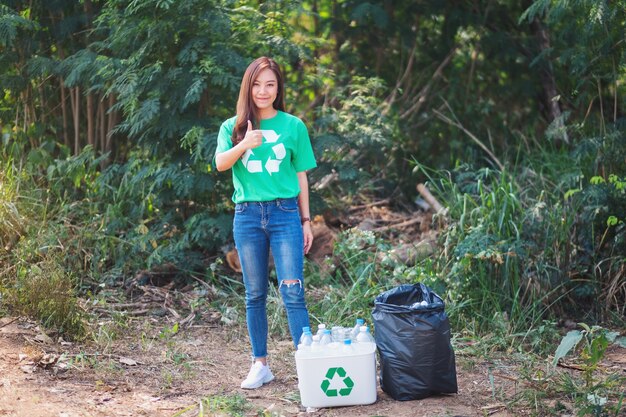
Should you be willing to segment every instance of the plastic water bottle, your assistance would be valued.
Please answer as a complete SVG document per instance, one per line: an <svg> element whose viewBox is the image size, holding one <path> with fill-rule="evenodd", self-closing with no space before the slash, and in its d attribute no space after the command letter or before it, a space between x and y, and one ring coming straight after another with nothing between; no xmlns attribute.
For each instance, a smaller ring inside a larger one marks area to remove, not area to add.
<svg viewBox="0 0 626 417"><path fill-rule="evenodd" d="M362 343L372 343L375 341L374 340L372 336L369 332L369 330L368 326L360 326L360 330L359 333L356 338L357 342Z"/></svg>
<svg viewBox="0 0 626 417"><path fill-rule="evenodd" d="M332 341L331 330L327 329L325 329L320 339L320 345L322 346L329 345Z"/></svg>
<svg viewBox="0 0 626 417"><path fill-rule="evenodd" d="M302 344L304 340L305 336L307 332L310 334L311 334L310 327L308 326L304 326L302 329L302 333L300 338L299 340L299 344ZM310 343L309 344L310 346Z"/></svg>
<svg viewBox="0 0 626 417"><path fill-rule="evenodd" d="M350 354L354 354L354 349L352 345L352 340L348 338L347 337L344 341L344 343L342 349L343 353Z"/></svg>
<svg viewBox="0 0 626 417"><path fill-rule="evenodd" d="M321 349L320 340L320 336L316 334L317 335L313 335L312 338L311 351L315 351L319 352Z"/></svg>
<svg viewBox="0 0 626 417"><path fill-rule="evenodd" d="M339 326L333 326L331 330L331 334L333 342L338 342L343 343L344 338L345 339L344 335L345 335L343 327Z"/></svg>
<svg viewBox="0 0 626 417"><path fill-rule="evenodd" d="M318 329L316 335L319 335L321 339L322 334L323 335L325 328L326 330L326 325L324 323L320 323L318 326Z"/></svg>
<svg viewBox="0 0 626 417"><path fill-rule="evenodd" d="M302 335L300 339L300 343L298 345L298 350L302 349L303 350L308 350L310 349L313 342L313 336L310 331L311 330L306 330Z"/></svg>
<svg viewBox="0 0 626 417"><path fill-rule="evenodd" d="M360 330L360 327L364 325L364 319L357 318L355 326L352 329L350 334L350 338L354 341L355 341L358 334Z"/></svg>

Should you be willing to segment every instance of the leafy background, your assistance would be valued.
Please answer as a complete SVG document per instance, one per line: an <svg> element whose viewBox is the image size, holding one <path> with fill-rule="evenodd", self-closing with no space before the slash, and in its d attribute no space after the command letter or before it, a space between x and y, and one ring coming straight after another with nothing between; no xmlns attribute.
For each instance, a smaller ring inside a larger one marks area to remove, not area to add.
<svg viewBox="0 0 626 417"><path fill-rule="evenodd" d="M571 319L623 328L626 303L626 120L623 108L626 101L626 1L565 0L445 2L439 1L336 0L286 1L183 0L74 0L34 1L4 0L0 6L0 127L2 134L0 181L0 310L33 315L49 326L75 336L87 334L78 302L110 287L127 288L139 271L173 271L180 283L194 282L194 277L223 289L234 284L233 274L222 266L222 256L231 247L232 191L230 173L219 173L211 166L219 124L234 113L240 79L249 61L264 54L273 57L285 68L288 110L306 121L320 166L310 173L312 210L329 221L347 216L351 205L389 199L392 210L416 212L416 183L425 183L448 210L431 224L438 232L437 251L411 265L393 259L397 236L343 229L326 266L307 264L310 288L327 291L312 307L312 315L322 322L366 315L374 295L399 283L423 281L445 296L454 326L475 335L500 335L495 348L548 349L546 324ZM587 325L576 341L591 341L600 331ZM336 301L348 299L348 307L339 309Z"/></svg>

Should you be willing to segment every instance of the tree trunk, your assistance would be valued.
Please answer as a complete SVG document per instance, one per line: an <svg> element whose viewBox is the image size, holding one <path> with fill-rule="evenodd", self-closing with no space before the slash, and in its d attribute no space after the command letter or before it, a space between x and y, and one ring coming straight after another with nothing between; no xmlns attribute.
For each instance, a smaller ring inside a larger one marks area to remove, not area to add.
<svg viewBox="0 0 626 417"><path fill-rule="evenodd" d="M36 117L34 108L32 105L32 88L30 84L26 88L21 95L22 96L24 117L23 120L23 131L27 132L30 124L36 121ZM33 149L37 146L34 139L31 135L27 135L29 140L30 145Z"/></svg>
<svg viewBox="0 0 626 417"><path fill-rule="evenodd" d="M64 79L60 78L61 102L62 115L63 135L64 145L68 147L70 146L67 118L67 108L66 99L67 101L66 89L64 85Z"/></svg>
<svg viewBox="0 0 626 417"><path fill-rule="evenodd" d="M563 116L559 103L557 90L552 65L545 53L544 61L541 65L539 73L543 91L543 96L544 104L548 110L550 117L550 121L555 123L558 130L562 132L561 138L566 144L570 143L568 135L564 125ZM549 35L546 28L540 20L535 18L531 24L531 29L538 40L539 44L539 54L544 54L550 47Z"/></svg>
<svg viewBox="0 0 626 417"><path fill-rule="evenodd" d="M98 133L99 141L98 139L99 144L99 148L103 154L107 151L105 150L106 142L106 119L104 107L104 98L105 97L101 96L98 107L98 112L99 128ZM102 169L106 166L106 162L103 159L101 166Z"/></svg>
<svg viewBox="0 0 626 417"><path fill-rule="evenodd" d="M74 112L74 154L77 155L80 153L80 119L79 121L80 115L80 87L78 86L74 88L74 104L75 104L73 108Z"/></svg>
<svg viewBox="0 0 626 417"><path fill-rule="evenodd" d="M318 39L320 30L319 27L320 26L319 17L318 2L317 0L313 0L311 5L312 9L313 25L313 32L315 39ZM313 54L315 59L314 62L318 62L319 54L319 48L314 44Z"/></svg>
<svg viewBox="0 0 626 417"><path fill-rule="evenodd" d="M337 0L332 0L332 4L331 9L332 11L330 20L331 24L330 36L334 38L334 48L335 46L334 55L334 59L338 59L341 47L344 41L341 30L344 29L339 27L338 23L334 23L340 20L340 15L339 6Z"/></svg>
<svg viewBox="0 0 626 417"><path fill-rule="evenodd" d="M95 141L94 149L96 150L100 149L101 151L103 148L100 137L100 127L102 123L100 111L102 106L102 101L96 98L100 95L96 97L95 120L94 133L94 143Z"/></svg>
<svg viewBox="0 0 626 417"><path fill-rule="evenodd" d="M100 121L98 132L99 149L103 152L105 147L106 141L106 118L104 108L104 92L100 97L98 107L98 117Z"/></svg>
<svg viewBox="0 0 626 417"><path fill-rule="evenodd" d="M74 121L76 113L76 105L77 107L76 100L76 96L74 92L74 88L69 88L70 101L72 120L74 127L75 125ZM70 148L72 148L72 144L70 144Z"/></svg>
<svg viewBox="0 0 626 417"><path fill-rule="evenodd" d="M208 89L205 89L201 95L200 100L198 104L198 117L200 118L206 115L208 110L209 100L209 93Z"/></svg>
<svg viewBox="0 0 626 417"><path fill-rule="evenodd" d="M87 117L87 143L92 146L95 150L96 145L95 144L94 135L95 131L94 124L94 113L93 94L89 92L86 97L87 103L86 115Z"/></svg>
<svg viewBox="0 0 626 417"><path fill-rule="evenodd" d="M113 154L112 145L112 137L113 133L112 132L115 126L116 122L116 111L111 110L115 103L115 97L111 93L108 98L108 107L107 105L108 112L108 116L106 132L106 145L103 151L110 153L109 160L110 160Z"/></svg>
<svg viewBox="0 0 626 417"><path fill-rule="evenodd" d="M41 123L45 125L46 123L46 103L44 91L43 82L40 82L39 85L38 90L40 98L40 108L42 109L41 114Z"/></svg>
<svg viewBox="0 0 626 417"><path fill-rule="evenodd" d="M91 0L84 0L84 9L87 19L87 26L90 27L93 19L93 15L94 13L93 8L93 4Z"/></svg>

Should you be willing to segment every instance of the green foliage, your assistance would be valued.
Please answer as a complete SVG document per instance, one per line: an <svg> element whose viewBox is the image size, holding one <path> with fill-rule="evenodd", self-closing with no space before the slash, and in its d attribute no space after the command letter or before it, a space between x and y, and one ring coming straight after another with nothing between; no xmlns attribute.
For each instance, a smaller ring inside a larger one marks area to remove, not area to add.
<svg viewBox="0 0 626 417"><path fill-rule="evenodd" d="M16 194L17 184L18 180L13 177L14 173L11 168L0 171L0 247L5 248L11 248L19 238L22 232L23 219L18 210L16 203L17 198ZM9 160L8 167L12 166Z"/></svg>
<svg viewBox="0 0 626 417"><path fill-rule="evenodd" d="M37 26L35 22L31 21L23 16L18 14L8 6L4 5L0 5L0 46L5 47L13 45L16 40L19 31L22 30L25 32L36 29Z"/></svg>
<svg viewBox="0 0 626 417"><path fill-rule="evenodd" d="M601 362L610 343L614 342L618 334L597 326L590 327L581 322L582 331L576 330L570 331L562 340L556 351L553 364L556 364L571 351L577 351L581 364L583 385L574 378L564 375L562 380L561 389L573 396L577 405L577 415L582 416L590 415L599 416L619 415L622 408L623 392L619 395L620 388L626 379L618 374L610 374L606 375L602 372L597 372Z"/></svg>
<svg viewBox="0 0 626 417"><path fill-rule="evenodd" d="M316 136L313 143L315 153L320 156L319 167L311 174L314 181L326 182L327 177L333 178L326 189L321 191L323 196L354 194L360 191L377 187L381 182L397 180L387 169L390 160L386 157L392 146L393 120L381 112L383 107L381 93L385 90L381 80L374 78L355 77L344 87L337 87L331 92L330 105L321 107L315 126Z"/></svg>
<svg viewBox="0 0 626 417"><path fill-rule="evenodd" d="M623 283L626 246L624 146L624 1L535 1L523 6L515 2L468 2L452 7L445 2L409 1L303 1L286 7L284 1L235 2L231 0L43 2L9 0L0 5L0 120L3 168L0 173L0 255L3 263L27 270L46 262L81 290L94 289L100 282L123 282L137 270L172 262L186 273L202 273L209 262L231 238L231 175L216 173L211 166L219 124L234 113L241 76L249 61L263 54L275 57L286 69L288 109L307 121L320 167L311 173L313 213L320 213L325 205L340 210L361 193L409 201L415 196L415 183L430 176L432 187L449 210L441 255L409 267L393 256L394 243L355 229L343 233L327 266L306 265L315 319L343 323L368 314L374 295L400 283L423 281L447 297L453 320L478 334L493 331L495 344L509 350L518 340L541 352L553 331L544 321L552 313L606 320L611 312L624 315L626 288ZM87 144L86 94L98 105L112 103L94 122L109 130L112 147L102 154L103 144ZM2 274L4 291L22 305L36 305L37 291L18 292L19 279L10 268ZM552 74L557 96L548 98L566 110L558 121L553 121L544 101L546 76ZM283 327L278 292L274 291L271 310L273 331ZM410 168L415 157L431 166L451 169L435 175ZM505 173L485 167L485 148L507 166ZM211 277L231 295L242 285L231 277ZM554 139L567 132L572 143L557 150ZM543 27L551 47L543 47L536 27ZM77 123L60 109L65 102L67 111L80 110ZM76 128L75 144L67 140Z"/></svg>
<svg viewBox="0 0 626 417"><path fill-rule="evenodd" d="M197 417L208 415L227 415L235 417L242 417L246 415L252 407L246 399L246 398L238 394L232 395L217 395L201 399L198 403L187 407L175 413L172 417L179 417L189 415L190 412L194 412Z"/></svg>
<svg viewBox="0 0 626 417"><path fill-rule="evenodd" d="M228 48L223 47L231 42L233 14L218 1L198 1L175 2L165 8L160 1L142 2L140 8L137 2L109 1L96 21L100 30L107 33L106 39L94 46L102 53L99 73L111 82L106 93L115 95L118 99L117 107L123 110L125 117L118 130L137 140L149 154L163 156L178 148L178 140L191 129L211 127L215 130L217 122L231 114L233 109L239 85L239 75L247 63L247 56L233 44ZM209 94L216 99L207 106ZM173 154L182 155L180 151Z"/></svg>
<svg viewBox="0 0 626 417"><path fill-rule="evenodd" d="M444 297L446 290L437 274L431 261L427 259L413 266L406 265L395 256L393 243L384 240L373 233L353 228L340 233L335 244L333 255L320 266L310 263L306 265L306 281L309 300L308 305L310 314L317 322L330 323L347 326L354 322L356 318L369 318L375 297L381 293L398 285L409 283L422 282L430 286Z"/></svg>
<svg viewBox="0 0 626 417"><path fill-rule="evenodd" d="M539 303L540 297L533 283L524 276L524 265L527 261L528 255L523 234L524 209L520 200L518 186L508 174L487 169L471 170L467 167L462 167L452 173L451 178L440 178L437 187L438 191L445 199L452 222L443 233L444 254L450 254L442 259L447 275L447 280L459 302L463 300L471 303L470 315L479 315L481 323L488 325L494 312L505 313L513 326L521 326L508 332L518 332L531 322L540 318Z"/></svg>
<svg viewBox="0 0 626 417"><path fill-rule="evenodd" d="M79 200L95 188L94 182L99 175L99 165L104 157L97 158L91 146L86 146L80 154L63 160L59 159L54 161L46 160L49 164L47 170L47 179L51 192L58 193L55 197L61 201L66 200Z"/></svg>
<svg viewBox="0 0 626 417"><path fill-rule="evenodd" d="M126 163L112 166L103 174L98 196L113 203L107 207L108 233L129 238L146 258L149 265L175 260L178 264L184 256L181 251L198 244L213 249L222 244L230 233L230 226L219 216L228 206L224 187L207 168L214 150L214 137L206 129L216 130L219 121L229 115L224 109L233 108L239 81L237 71L241 71L247 60L233 48L223 48L231 36L230 12L220 6L221 2L177 2L165 5L161 1L141 2L112 1L107 4L96 21L99 30L107 34L106 39L94 46L101 52L98 75L108 80L107 93L117 96L117 106L126 116L116 131L137 140L140 151L131 155ZM192 151L193 157L178 145L181 139ZM203 230L187 229L187 225L193 227L207 225ZM218 100L211 100L211 108L207 107L209 93ZM190 142L191 132L202 132ZM209 239L200 241L199 232Z"/></svg>
<svg viewBox="0 0 626 417"><path fill-rule="evenodd" d="M577 95L586 89L585 84L594 85L601 80L612 83L620 76L617 72L620 64L624 64L623 50L618 46L623 40L623 35L618 27L623 24L626 14L626 1L586 0L572 2L565 0L536 0L519 18L520 23L524 21L531 22L536 19L544 19L552 28L554 48L550 53L554 54L555 64L562 65L574 76L576 81L573 99L577 100L583 98ZM536 59L545 59L548 57L539 57ZM574 38L578 42L571 42Z"/></svg>
<svg viewBox="0 0 626 417"><path fill-rule="evenodd" d="M443 234L442 242L445 247L442 266L453 293L469 304L468 315L481 317L480 322L489 327L494 311L505 312L514 326L510 333L523 332L524 325L532 328L550 313L578 314L578 303L591 306L584 312L590 317L608 317L610 310L622 311L626 294L622 285L624 258L618 255L626 250L624 244L625 230L619 216L626 208L622 183L623 168L616 161L623 157L625 150L621 134L611 133L592 140L581 140L579 147L570 152L554 150L549 147L541 148L541 152L527 157L522 168L512 168L511 173L461 166L444 177L438 172L431 179L431 185L445 202L451 222ZM594 164L604 173L614 171L609 175L601 175L589 165ZM429 176L433 175L418 164L418 170ZM582 136L585 132L579 127L571 131ZM608 304L595 302L596 299L608 300Z"/></svg>
<svg viewBox="0 0 626 417"><path fill-rule="evenodd" d="M70 337L83 337L86 332L86 315L79 305L74 291L75 285L73 277L67 274L53 258L48 258L37 264L23 264L17 265L13 276L3 273L0 283L0 298L17 314L22 314L37 319L46 327L54 329Z"/></svg>

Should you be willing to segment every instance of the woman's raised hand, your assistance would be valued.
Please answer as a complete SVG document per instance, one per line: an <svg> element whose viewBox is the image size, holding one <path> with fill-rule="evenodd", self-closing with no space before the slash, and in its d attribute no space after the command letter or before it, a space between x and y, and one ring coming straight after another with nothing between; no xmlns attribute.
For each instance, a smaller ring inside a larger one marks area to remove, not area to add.
<svg viewBox="0 0 626 417"><path fill-rule="evenodd" d="M261 130L254 130L252 124L250 120L248 120L248 125L246 133L242 141L242 143L246 149L251 149L255 148L259 146L263 143L263 136Z"/></svg>

